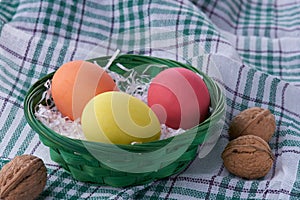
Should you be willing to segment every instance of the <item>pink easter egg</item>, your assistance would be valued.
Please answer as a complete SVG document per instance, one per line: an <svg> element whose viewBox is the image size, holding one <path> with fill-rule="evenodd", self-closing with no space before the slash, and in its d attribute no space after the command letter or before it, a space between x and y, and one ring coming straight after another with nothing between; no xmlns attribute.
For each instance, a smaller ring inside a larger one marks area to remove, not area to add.
<svg viewBox="0 0 300 200"><path fill-rule="evenodd" d="M210 103L210 96L206 85L200 76L191 70L184 68L169 68L159 73L152 81L148 90L148 104L158 117L161 124L163 124L174 129L182 128L183 129L188 129L193 127L204 121L207 117Z"/></svg>

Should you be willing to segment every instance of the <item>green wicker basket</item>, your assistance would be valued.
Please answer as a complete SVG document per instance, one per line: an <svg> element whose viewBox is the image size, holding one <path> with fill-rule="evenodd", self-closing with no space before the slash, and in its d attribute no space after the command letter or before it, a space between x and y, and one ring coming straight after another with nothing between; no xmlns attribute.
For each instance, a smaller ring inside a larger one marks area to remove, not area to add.
<svg viewBox="0 0 300 200"><path fill-rule="evenodd" d="M168 67L182 67L187 68L201 75L208 88L211 98L211 106L212 110L209 117L203 122L197 126L179 135L166 139L147 143L131 145L115 145L91 142L68 138L57 133L47 127L34 117L35 108L45 90L44 83L53 77L53 73L47 75L35 83L29 90L25 99L24 106L25 116L29 124L38 134L42 143L50 148L51 159L59 164L73 176L77 180L90 182L118 187L122 187L134 185L139 185L147 183L151 181L164 178L180 172L185 169L192 160L197 156L197 152L199 145L203 143L208 134L215 134L211 131L211 127L218 123L223 118L225 109L225 100L220 88L214 81L205 74L188 65L171 60L139 55L121 55L114 60L109 69L121 75L127 72L122 70L117 63L119 63L129 69L135 68L136 66L159 65L164 65ZM90 60L92 62L96 62L103 67L108 61L110 57L102 57ZM151 77L153 77L163 69L158 68L154 68L151 72ZM102 155L100 160L96 155ZM139 170L144 168L144 172ZM144 156L148 156L145 160Z"/></svg>

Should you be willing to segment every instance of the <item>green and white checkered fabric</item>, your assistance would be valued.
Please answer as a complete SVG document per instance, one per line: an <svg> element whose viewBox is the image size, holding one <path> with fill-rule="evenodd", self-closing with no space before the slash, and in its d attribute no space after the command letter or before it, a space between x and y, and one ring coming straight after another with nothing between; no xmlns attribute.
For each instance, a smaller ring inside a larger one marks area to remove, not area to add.
<svg viewBox="0 0 300 200"><path fill-rule="evenodd" d="M270 0L255 0L249 1L231 0L181 0L142 0L136 1L118 0L95 1L97 0L67 1L0 0L0 167L17 155L33 154L42 158L48 169L48 178L46 188L39 199L300 199L300 108L299 104L300 94L300 3L293 0L274 1ZM102 48L98 56L113 53L118 46L124 52L131 52L149 55L154 55L179 60L183 57L211 76L223 86L227 104L226 121L221 136L213 150L203 159L196 158L184 172L146 185L124 188L115 188L79 182L75 180L59 166L50 159L48 148L41 143L37 134L30 128L25 119L23 111L23 101L29 87L40 78L56 69L67 61L89 57L92 50L98 46ZM232 175L224 168L221 157L221 153L228 142L228 126L232 118L242 110L255 106L271 109L276 118L277 129L269 144L276 158L272 169L264 178L257 180L245 180ZM156 36L158 29L165 32L164 37ZM147 38L142 41L136 38Z"/></svg>

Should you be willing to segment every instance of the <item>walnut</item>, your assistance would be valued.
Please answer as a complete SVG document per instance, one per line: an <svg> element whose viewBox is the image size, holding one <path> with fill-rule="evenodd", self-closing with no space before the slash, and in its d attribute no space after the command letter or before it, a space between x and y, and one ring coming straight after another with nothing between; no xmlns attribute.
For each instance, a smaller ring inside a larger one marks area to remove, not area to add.
<svg viewBox="0 0 300 200"><path fill-rule="evenodd" d="M20 199L24 200L28 199L33 199L37 198L44 188L46 184L47 177L46 168L42 160L39 158L32 155L23 155L21 156L17 156L3 167L0 172L0 199L8 200L13 199Z"/></svg>
<svg viewBox="0 0 300 200"><path fill-rule="evenodd" d="M269 110L257 107L253 107L248 109L247 109L238 114L232 121L230 125L228 133L229 133L230 139L231 140L243 135L255 135L260 137L266 141L268 143L274 133L276 128L275 118L274 116Z"/></svg>
<svg viewBox="0 0 300 200"><path fill-rule="evenodd" d="M224 162L224 165L227 169L231 173L240 177L248 179L257 179L262 177L266 175L272 167L274 159L274 156L267 142L259 137L252 135L244 135L246 136L241 136L229 142L225 148L222 154L222 158Z"/></svg>

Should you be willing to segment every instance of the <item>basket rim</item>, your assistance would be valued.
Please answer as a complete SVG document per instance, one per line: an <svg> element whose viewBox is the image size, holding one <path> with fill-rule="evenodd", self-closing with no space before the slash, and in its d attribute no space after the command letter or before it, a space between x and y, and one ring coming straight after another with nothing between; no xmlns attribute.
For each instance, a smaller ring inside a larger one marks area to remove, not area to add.
<svg viewBox="0 0 300 200"><path fill-rule="evenodd" d="M141 62L145 61L151 61L162 63L175 64L168 67L183 67L191 70L201 75L209 90L211 101L212 97L216 97L216 105L213 111L209 117L204 121L196 126L188 130L181 134L164 139L145 143L132 145L130 144L126 145L122 144L113 144L114 145L124 149L130 150L134 150L143 149L144 147L151 146L164 145L168 143L176 137L187 137L191 134L197 134L198 129L220 119L220 116L224 113L225 109L225 98L218 84L214 80L204 73L190 65L181 63L173 60L155 57L140 55L127 54L123 54L118 57L113 63L123 59L130 62L134 59ZM95 147L100 145L103 147L109 148L112 144L89 141L84 141L77 139L70 138L62 135L54 131L39 121L34 115L34 110L32 107L33 102L32 101L33 97L40 91L44 84L47 80L51 79L55 72L55 71L46 75L40 79L35 82L30 88L27 93L24 100L24 111L25 117L28 123L31 127L34 130L41 136L54 143L61 148L66 149L73 152L82 153L88 152L84 144L88 144ZM106 61L112 56L106 56L102 57L86 60L90 62L100 61Z"/></svg>

